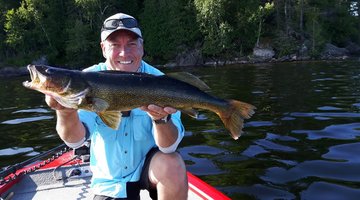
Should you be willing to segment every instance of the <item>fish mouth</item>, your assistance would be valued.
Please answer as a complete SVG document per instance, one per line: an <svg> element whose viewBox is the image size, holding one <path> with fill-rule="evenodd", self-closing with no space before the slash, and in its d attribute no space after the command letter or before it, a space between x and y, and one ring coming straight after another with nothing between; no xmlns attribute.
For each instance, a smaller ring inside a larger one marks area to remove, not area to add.
<svg viewBox="0 0 360 200"><path fill-rule="evenodd" d="M46 75L44 75L44 73L46 70L42 68L41 69L37 67L34 65L28 65L27 68L29 72L31 81L24 81L22 85L28 88L35 89L39 89L46 81ZM42 71L44 72L39 72Z"/></svg>

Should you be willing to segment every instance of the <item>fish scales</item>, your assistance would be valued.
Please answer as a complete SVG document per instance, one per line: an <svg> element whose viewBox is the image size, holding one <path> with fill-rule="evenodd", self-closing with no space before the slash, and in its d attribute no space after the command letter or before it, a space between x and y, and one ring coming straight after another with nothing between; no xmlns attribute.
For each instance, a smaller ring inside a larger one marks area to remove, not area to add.
<svg viewBox="0 0 360 200"><path fill-rule="evenodd" d="M108 74L105 74L100 77L95 79L97 81L88 81L91 88L91 92L88 96L99 96L106 97L111 106L106 110L125 110L129 108L138 107L148 104L156 104L160 106L173 106L179 108L189 108L194 106L198 108L206 108L213 105L226 107L228 103L221 99L213 97L190 85L184 82L180 82L174 79L164 76L159 77L153 76L146 76L142 77L138 74L130 76L127 74L122 77L120 76ZM88 73L84 73L84 80L92 80L92 76L88 76ZM98 73L92 71L91 75L97 75Z"/></svg>

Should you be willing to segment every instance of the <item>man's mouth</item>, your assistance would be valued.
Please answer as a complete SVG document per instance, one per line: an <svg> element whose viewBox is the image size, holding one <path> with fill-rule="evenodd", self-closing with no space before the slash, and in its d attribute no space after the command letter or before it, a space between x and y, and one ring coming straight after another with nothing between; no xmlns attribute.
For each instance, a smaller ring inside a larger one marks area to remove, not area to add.
<svg viewBox="0 0 360 200"><path fill-rule="evenodd" d="M128 64L132 64L134 62L131 60L129 61L121 61L117 62L120 64L124 64L124 65Z"/></svg>

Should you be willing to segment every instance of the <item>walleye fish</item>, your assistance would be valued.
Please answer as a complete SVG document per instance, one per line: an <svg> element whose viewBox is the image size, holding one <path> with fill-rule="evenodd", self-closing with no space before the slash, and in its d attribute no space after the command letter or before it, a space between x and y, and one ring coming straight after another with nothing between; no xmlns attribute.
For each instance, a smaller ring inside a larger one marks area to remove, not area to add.
<svg viewBox="0 0 360 200"><path fill-rule="evenodd" d="M164 75L158 76L142 73L115 71L86 72L75 70L70 70L41 65L28 65L31 81L26 81L22 84L27 88L35 90L53 97L62 105L69 108L86 110L96 112L106 125L117 130L121 117L121 111L126 111L146 105L153 104L164 107L169 106L180 110L194 117L197 117L197 112L194 108L209 110L217 114L231 134L234 139L238 139L242 132L243 124L243 120L251 117L254 113L255 107L247 103L235 100L226 100L215 97L202 90L207 89L206 84L196 77L187 73L178 73L175 75Z"/></svg>

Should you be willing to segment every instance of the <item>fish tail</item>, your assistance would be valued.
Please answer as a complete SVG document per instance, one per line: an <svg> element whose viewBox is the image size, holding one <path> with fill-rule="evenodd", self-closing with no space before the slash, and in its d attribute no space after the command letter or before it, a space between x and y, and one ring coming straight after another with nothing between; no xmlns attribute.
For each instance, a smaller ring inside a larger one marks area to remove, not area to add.
<svg viewBox="0 0 360 200"><path fill-rule="evenodd" d="M225 109L222 110L218 112L217 113L221 119L225 126L230 132L232 137L236 140L240 137L243 132L242 130L243 126L243 121L244 119L248 119L255 113L254 109L256 109L256 107L250 104L243 102L235 100L228 100L229 106Z"/></svg>

